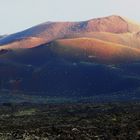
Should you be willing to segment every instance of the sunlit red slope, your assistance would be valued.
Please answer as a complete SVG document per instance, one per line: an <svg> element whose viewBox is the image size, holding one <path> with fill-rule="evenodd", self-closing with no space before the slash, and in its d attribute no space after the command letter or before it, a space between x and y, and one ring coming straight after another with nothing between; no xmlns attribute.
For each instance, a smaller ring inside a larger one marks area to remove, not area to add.
<svg viewBox="0 0 140 140"><path fill-rule="evenodd" d="M18 40L18 39L10 43L4 44L6 45L1 45L0 48L3 49L17 49L28 48L32 48L42 44L46 42L41 38L33 37L29 37L27 38L23 38Z"/></svg>
<svg viewBox="0 0 140 140"><path fill-rule="evenodd" d="M29 48L36 47L37 45L45 42L46 43L59 39L70 38L72 35L74 38L75 34L80 34L81 37L86 37L86 34L97 32L104 32L116 34L123 34L127 33L134 34L140 31L140 25L122 17L113 15L115 16L104 17L102 18L98 18L86 21L78 22L49 22L38 25L28 29L21 32L16 33L5 37L1 39L0 40L0 45L4 47L5 44L7 49L7 43L9 48L17 48L19 45L19 48L23 47L24 48ZM26 45L22 45L22 43L25 44L25 39L26 39L31 42L32 42L32 39L30 38L35 38L37 39L33 42L35 43L28 43L27 41ZM112 39L109 34L108 40L106 41L111 41ZM104 38L100 38L98 39L103 39L104 41ZM20 42L17 42L17 40L20 40ZM14 46L13 42L16 42ZM123 42L127 42L127 40ZM122 42L121 40L119 43ZM38 40L39 38L39 42Z"/></svg>
<svg viewBox="0 0 140 140"><path fill-rule="evenodd" d="M135 33L126 33L118 34L106 32L88 32L81 34L80 33L72 34L65 37L67 38L80 38L82 37L93 38L101 40L110 42L119 44L124 45L135 48L140 48L140 37L139 32Z"/></svg>
<svg viewBox="0 0 140 140"><path fill-rule="evenodd" d="M94 61L107 62L123 62L132 61L136 61L140 60L140 50L138 49L129 47L124 45L116 44L105 41L100 40L91 38L78 38L74 39L68 39L58 40L53 43L52 44L51 49L58 55L68 58L75 59L75 58L78 59L90 61Z"/></svg>

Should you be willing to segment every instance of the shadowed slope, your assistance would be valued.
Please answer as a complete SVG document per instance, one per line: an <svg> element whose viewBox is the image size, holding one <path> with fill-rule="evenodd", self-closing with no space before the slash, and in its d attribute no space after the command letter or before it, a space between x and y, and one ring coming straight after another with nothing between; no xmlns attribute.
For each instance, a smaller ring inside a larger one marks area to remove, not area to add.
<svg viewBox="0 0 140 140"><path fill-rule="evenodd" d="M54 41L40 46L28 49L20 49L12 50L4 54L0 55L0 76L4 83L3 87L6 89L14 90L12 89L18 90L25 91L25 94L30 94L50 96L57 96L61 97L65 96L74 97L89 96L93 96L103 94L111 95L114 92L118 92L123 90L128 91L131 89L135 89L140 86L140 80L139 73L140 69L140 65L137 61L137 66L134 61L140 60L140 50L135 48L131 48L126 46L107 42L96 39L88 38L77 38L75 39L66 39ZM16 82L20 81L18 86L15 87L15 80ZM118 64L121 62L130 62L130 63L124 63ZM135 63L131 63L133 60ZM105 65L110 64L112 65Z"/></svg>

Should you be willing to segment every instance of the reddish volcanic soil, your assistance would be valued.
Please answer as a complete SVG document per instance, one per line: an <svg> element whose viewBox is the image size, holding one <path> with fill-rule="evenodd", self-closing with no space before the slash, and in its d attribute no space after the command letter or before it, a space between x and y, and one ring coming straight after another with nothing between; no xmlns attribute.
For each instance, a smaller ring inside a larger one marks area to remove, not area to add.
<svg viewBox="0 0 140 140"><path fill-rule="evenodd" d="M86 58L94 61L95 60L112 61L112 62L119 61L127 61L136 60L140 59L140 50L136 48L133 48L118 44L111 43L109 42L96 39L90 38L78 38L76 39L65 39L56 41L54 45L55 50L57 54L60 54L65 56L78 57L84 57ZM55 47L56 46L58 47Z"/></svg>
<svg viewBox="0 0 140 140"><path fill-rule="evenodd" d="M70 56L81 57L93 61L93 60L110 61L114 62L115 61L129 61L133 60L136 61L140 59L140 36L139 38L140 25L122 17L113 15L113 16L93 19L91 20L79 22L49 22L38 25L21 32L10 35L0 39L1 49L5 50L8 49L34 48L46 43L53 42L56 46L51 47L56 49L52 50L58 54L62 54L66 56Z"/></svg>

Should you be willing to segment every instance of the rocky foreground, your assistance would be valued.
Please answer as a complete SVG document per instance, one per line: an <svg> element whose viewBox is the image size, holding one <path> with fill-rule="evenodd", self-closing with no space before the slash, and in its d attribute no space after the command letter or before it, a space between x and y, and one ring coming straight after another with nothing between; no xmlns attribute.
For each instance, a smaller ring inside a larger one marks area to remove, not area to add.
<svg viewBox="0 0 140 140"><path fill-rule="evenodd" d="M129 103L122 104L122 103L98 105L85 103L84 104L80 103L76 104L48 104L43 105L27 104L20 104L16 105L16 104L7 103L0 106L0 140L140 140L140 103Z"/></svg>

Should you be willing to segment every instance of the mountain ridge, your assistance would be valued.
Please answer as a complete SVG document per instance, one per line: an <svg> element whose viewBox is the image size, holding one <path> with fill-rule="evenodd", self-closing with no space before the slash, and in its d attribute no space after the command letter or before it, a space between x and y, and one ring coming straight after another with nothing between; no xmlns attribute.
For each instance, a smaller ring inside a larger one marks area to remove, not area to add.
<svg viewBox="0 0 140 140"><path fill-rule="evenodd" d="M44 43L47 43L54 40L58 39L62 39L69 35L70 34L80 33L80 34L92 32L108 32L117 34L131 32L129 33L139 32L140 30L140 26L137 24L135 24L135 25L130 22L129 22L120 16L110 16L108 17L98 18L80 22L51 22L43 23L20 32L7 36L1 39L0 40L0 45L4 46L5 44L9 44L14 41L18 39L22 39L21 40L25 38L32 38L30 37L42 38L43 42L38 45L40 45ZM33 45L27 45L27 48L31 48L35 46ZM23 48L26 48L26 46L23 46ZM36 46L39 44L35 45Z"/></svg>

